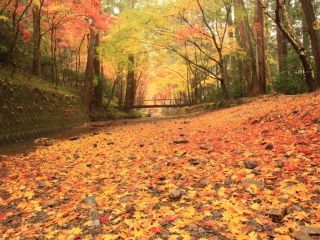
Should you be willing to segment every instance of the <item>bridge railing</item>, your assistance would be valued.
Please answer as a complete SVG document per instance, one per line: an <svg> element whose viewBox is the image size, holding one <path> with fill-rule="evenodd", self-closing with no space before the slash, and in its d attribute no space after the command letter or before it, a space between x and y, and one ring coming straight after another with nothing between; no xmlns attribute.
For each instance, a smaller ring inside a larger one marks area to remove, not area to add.
<svg viewBox="0 0 320 240"><path fill-rule="evenodd" d="M147 100L137 101L133 103L131 102L122 102L121 104L122 108L155 108L159 107L163 108L168 107L177 107L190 106L191 104L189 100L190 99L145 99Z"/></svg>

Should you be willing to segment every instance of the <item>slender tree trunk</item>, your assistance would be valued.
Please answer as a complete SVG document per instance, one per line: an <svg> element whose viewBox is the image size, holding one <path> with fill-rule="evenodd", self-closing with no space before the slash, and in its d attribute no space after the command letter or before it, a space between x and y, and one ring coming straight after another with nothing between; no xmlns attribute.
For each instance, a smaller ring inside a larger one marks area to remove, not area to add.
<svg viewBox="0 0 320 240"><path fill-rule="evenodd" d="M235 0L235 9L236 13L235 16L237 17L236 22L237 22L236 27L236 32L238 36L238 41L241 48L246 51L246 59L238 59L239 76L243 82L246 82L247 86L247 96L254 96L254 85L257 81L256 63L256 59L252 42L250 35L249 26L246 17L242 17L245 10L244 0Z"/></svg>
<svg viewBox="0 0 320 240"><path fill-rule="evenodd" d="M88 46L87 61L85 75L85 81L84 98L87 111L87 113L91 111L93 95L93 89L94 69L94 63L95 47L96 35L93 29L90 29L90 31L88 39Z"/></svg>
<svg viewBox="0 0 320 240"><path fill-rule="evenodd" d="M33 59L32 72L34 75L41 76L41 52L40 48L41 44L41 6L34 6L32 11L33 13L33 45L34 43L33 50Z"/></svg>
<svg viewBox="0 0 320 240"><path fill-rule="evenodd" d="M77 65L76 68L76 84L78 88L79 86L79 81L81 66L81 49L84 41L85 41L86 36L85 34L81 40L80 44L77 51L76 58Z"/></svg>
<svg viewBox="0 0 320 240"><path fill-rule="evenodd" d="M219 66L221 74L221 79L219 80L221 84L223 95L225 99L227 99L229 98L229 94L227 86L228 79L228 75L227 70L226 68L224 59L222 55L222 49L218 49L219 57Z"/></svg>
<svg viewBox="0 0 320 240"><path fill-rule="evenodd" d="M310 37L312 49L312 53L314 58L315 64L315 80L317 83L317 87L320 87L320 45L318 36L316 31L314 27L314 23L316 20L315 13L312 5L311 0L300 0L301 5L304 13L307 26L308 33Z"/></svg>
<svg viewBox="0 0 320 240"><path fill-rule="evenodd" d="M123 98L124 100L124 93L123 95L124 90L124 86L122 85L124 85L123 81L123 77L121 76L120 75L119 85L118 100L118 104L120 108L124 107L124 103Z"/></svg>
<svg viewBox="0 0 320 240"><path fill-rule="evenodd" d="M232 70L231 75L232 76L230 79L228 78L230 84L237 83L235 82L240 83L242 82L241 78L237 77L237 64L236 57L232 55L230 56L228 56L228 60L231 60L226 62L226 63L230 62L230 69ZM228 26L229 30L228 33L227 44L231 41L231 45L235 40L235 26L234 19L231 17L229 17L228 20ZM227 70L227 65L226 68L226 73L228 73Z"/></svg>
<svg viewBox="0 0 320 240"><path fill-rule="evenodd" d="M264 26L264 17L263 6L260 0L257 0L256 9L255 19L254 24L254 29L257 46L256 52L257 56L257 65L258 85L256 89L255 88L255 93L259 95L261 94L265 94L266 92L266 66L265 57L266 59L265 52L265 47Z"/></svg>
<svg viewBox="0 0 320 240"><path fill-rule="evenodd" d="M18 18L17 13L17 12L19 5L19 1L15 1L13 6L14 8L12 15L12 24L11 29L13 37L13 41L11 43L8 53L8 62L12 64L13 68L14 69L15 67L15 52L16 42L18 37L19 27L18 28L19 23L17 19ZM12 73L14 73L14 70L13 71Z"/></svg>
<svg viewBox="0 0 320 240"><path fill-rule="evenodd" d="M114 81L112 89L111 94L108 99L107 106L106 104L106 108L107 110L109 106L114 95L114 94L116 87L117 83L118 85L119 79L119 75L115 81Z"/></svg>
<svg viewBox="0 0 320 240"><path fill-rule="evenodd" d="M96 86L94 86L94 96L95 102L97 106L102 106L103 104L103 95L104 91L103 87L104 87L102 76L101 67L101 62L99 58L99 54L97 51L98 48L100 44L100 38L99 33L96 34L95 45L94 66L94 76L98 78L98 82Z"/></svg>
<svg viewBox="0 0 320 240"><path fill-rule="evenodd" d="M56 88L59 83L58 75L57 64L57 45L56 32L55 27L52 27L51 36L50 35L51 47L51 67L52 83L56 85Z"/></svg>
<svg viewBox="0 0 320 240"><path fill-rule="evenodd" d="M286 37L285 36L279 27L277 27L277 45L278 61L278 65L279 73L286 73L287 71L287 60L286 62L288 52L287 43ZM282 11L280 11L281 19L283 19L283 16Z"/></svg>
<svg viewBox="0 0 320 240"><path fill-rule="evenodd" d="M51 43L51 70L52 82L53 84L56 82L55 75L55 71L54 73L55 68L54 63L55 65L55 58L54 54L55 55L54 36L54 30L55 32L54 27L51 31L50 39Z"/></svg>
<svg viewBox="0 0 320 240"><path fill-rule="evenodd" d="M227 86L224 80L220 80L222 90L224 98L226 99L230 98L229 97Z"/></svg>
<svg viewBox="0 0 320 240"><path fill-rule="evenodd" d="M125 99L125 108L130 108L134 105L136 96L136 84L135 73L134 69L135 59L133 55L130 55L128 58L129 62L127 80L127 85Z"/></svg>
<svg viewBox="0 0 320 240"><path fill-rule="evenodd" d="M54 53L53 58L53 63L54 69L55 79L56 83L55 81L56 88L57 87L60 81L58 71L57 55L57 40L55 35L54 38L54 44L53 55Z"/></svg>
<svg viewBox="0 0 320 240"><path fill-rule="evenodd" d="M302 43L306 51L307 56L311 56L312 52L311 47L311 43L310 38L308 33L308 29L306 21L303 21L302 24Z"/></svg>
<svg viewBox="0 0 320 240"><path fill-rule="evenodd" d="M190 87L191 75L190 71L189 67L190 69L190 65L186 60L187 74L187 81L186 79L187 83L186 81L187 85L187 89L188 99L190 106L192 103L192 99Z"/></svg>

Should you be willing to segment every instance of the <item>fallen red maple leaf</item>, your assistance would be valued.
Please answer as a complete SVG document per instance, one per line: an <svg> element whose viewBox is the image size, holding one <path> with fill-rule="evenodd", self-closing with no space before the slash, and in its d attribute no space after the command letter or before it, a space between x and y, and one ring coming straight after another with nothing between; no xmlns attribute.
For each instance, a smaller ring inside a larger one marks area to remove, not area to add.
<svg viewBox="0 0 320 240"><path fill-rule="evenodd" d="M238 173L237 175L238 179L242 179L247 176L243 173Z"/></svg>
<svg viewBox="0 0 320 240"><path fill-rule="evenodd" d="M156 234L161 232L162 230L162 228L160 227L152 227L151 230L152 233Z"/></svg>
<svg viewBox="0 0 320 240"><path fill-rule="evenodd" d="M296 171L298 167L297 166L297 165L291 162L287 162L285 165L287 171Z"/></svg>
<svg viewBox="0 0 320 240"><path fill-rule="evenodd" d="M101 216L103 217L100 217L100 222L104 223L109 222L109 218L105 216Z"/></svg>
<svg viewBox="0 0 320 240"><path fill-rule="evenodd" d="M165 220L170 223L175 221L175 218L172 216L168 216L168 218L167 216Z"/></svg>
<svg viewBox="0 0 320 240"><path fill-rule="evenodd" d="M6 218L5 214L0 214L0 221L4 220Z"/></svg>
<svg viewBox="0 0 320 240"><path fill-rule="evenodd" d="M211 228L215 226L217 224L212 220L208 220L204 222L204 226Z"/></svg>

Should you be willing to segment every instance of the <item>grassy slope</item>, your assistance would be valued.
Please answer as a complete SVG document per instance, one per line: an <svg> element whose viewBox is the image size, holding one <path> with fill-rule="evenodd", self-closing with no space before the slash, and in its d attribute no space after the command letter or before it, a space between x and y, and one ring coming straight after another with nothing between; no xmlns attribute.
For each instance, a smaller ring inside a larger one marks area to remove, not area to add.
<svg viewBox="0 0 320 240"><path fill-rule="evenodd" d="M38 89L45 92L54 93L66 96L71 96L76 95L76 93L70 89L66 88L67 87L56 86L49 82L43 80L43 79L30 75L18 70L15 72L13 76L12 76L11 72L8 68L1 66L0 67L0 81L8 81L12 84L18 86L22 86L27 87L31 89Z"/></svg>

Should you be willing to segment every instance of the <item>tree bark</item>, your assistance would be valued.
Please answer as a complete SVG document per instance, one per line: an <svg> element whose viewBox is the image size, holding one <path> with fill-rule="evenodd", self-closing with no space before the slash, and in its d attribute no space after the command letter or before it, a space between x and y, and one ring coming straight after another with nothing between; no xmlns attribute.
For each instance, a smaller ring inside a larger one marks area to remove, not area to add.
<svg viewBox="0 0 320 240"><path fill-rule="evenodd" d="M315 13L312 5L311 0L300 0L301 5L303 10L307 26L308 33L310 37L311 42L312 52L314 58L315 66L315 80L317 83L317 87L319 87L320 85L320 45L318 36L316 31L314 28L314 23L316 20Z"/></svg>
<svg viewBox="0 0 320 240"><path fill-rule="evenodd" d="M101 62L99 56L99 54L97 50L100 44L100 34L98 33L96 34L95 45L94 66L94 76L98 78L98 81L96 86L94 86L94 99L97 106L102 106L103 104L103 94L104 90L103 88L104 86L102 77L101 66Z"/></svg>
<svg viewBox="0 0 320 240"><path fill-rule="evenodd" d="M258 95L267 93L266 92L266 77L265 48L264 26L264 15L263 6L260 0L257 0L256 9L256 14L254 24L254 30L257 46L256 52L257 56L257 65L258 85L256 89L255 88L255 93Z"/></svg>
<svg viewBox="0 0 320 240"><path fill-rule="evenodd" d="M94 62L95 48L96 34L93 29L90 29L90 31L88 39L88 44L87 61L85 75L85 79L84 100L86 107L87 112L90 112L92 108L93 90L94 69Z"/></svg>
<svg viewBox="0 0 320 240"><path fill-rule="evenodd" d="M86 35L84 35L77 50L76 57L76 63L77 61L76 68L76 86L79 87L79 81L81 66L81 50L84 40L85 42Z"/></svg>
<svg viewBox="0 0 320 240"><path fill-rule="evenodd" d="M116 88L117 83L118 84L120 78L118 75L117 78L113 83L113 84L110 96L109 95L108 101L106 107L107 110L109 106L113 97L114 97L114 93Z"/></svg>
<svg viewBox="0 0 320 240"><path fill-rule="evenodd" d="M225 99L229 99L229 94L227 86L228 78L228 74L226 69L225 64L223 57L222 58L222 52L218 54L220 55L220 62L219 66L221 73L221 79L219 79L219 80L221 84L223 96Z"/></svg>
<svg viewBox="0 0 320 240"><path fill-rule="evenodd" d="M278 69L280 74L282 73L286 73L287 71L287 62L286 62L288 51L287 45L287 41L285 36L279 27L277 27L277 44L278 62ZM281 19L283 19L283 15L281 11L280 10Z"/></svg>
<svg viewBox="0 0 320 240"><path fill-rule="evenodd" d="M246 59L243 60L239 59L238 64L240 78L247 83L247 96L254 96L254 86L257 85L258 80L256 68L256 58L253 45L252 40L250 36L250 32L248 20L243 17L239 17L244 14L242 13L245 9L244 0L235 0L236 22L237 22L236 27L236 32L238 36L238 41L240 46L246 53Z"/></svg>
<svg viewBox="0 0 320 240"><path fill-rule="evenodd" d="M129 62L127 78L127 83L125 99L125 108L130 108L134 106L136 95L136 84L135 73L134 69L135 59L133 55L130 55L128 58Z"/></svg>
<svg viewBox="0 0 320 240"><path fill-rule="evenodd" d="M34 6L32 10L33 16L33 45L34 43L33 50L33 58L32 73L37 76L41 76L41 48L40 50L41 44L41 37L42 39L41 32L41 11L44 0L40 1L40 6Z"/></svg>

